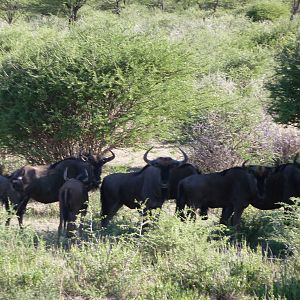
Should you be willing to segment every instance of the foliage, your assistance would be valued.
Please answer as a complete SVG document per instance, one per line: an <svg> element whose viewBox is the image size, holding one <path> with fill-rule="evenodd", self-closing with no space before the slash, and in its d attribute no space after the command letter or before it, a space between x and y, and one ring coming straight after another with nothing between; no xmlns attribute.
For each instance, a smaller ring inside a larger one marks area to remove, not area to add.
<svg viewBox="0 0 300 300"><path fill-rule="evenodd" d="M261 118L261 122L250 125L248 123L252 116L247 116L248 111L244 111L243 118L238 111L221 112L211 112L200 118L192 125L184 129L186 140L183 142L190 148L190 159L205 173L214 172L219 171L242 164L246 160L251 160L251 164L255 163L264 165L269 164L273 164L275 159L280 159L281 163L290 161L300 149L300 132L290 127L285 128L279 125L274 124L270 117Z"/></svg>
<svg viewBox="0 0 300 300"><path fill-rule="evenodd" d="M300 37L296 40L291 40L290 42L277 57L277 61L278 63L275 69L275 73L272 79L267 86L271 93L271 99L269 105L269 110L276 121L285 124L292 124L295 126L300 127L300 123L299 119L300 113L300 100L299 96L300 84Z"/></svg>
<svg viewBox="0 0 300 300"><path fill-rule="evenodd" d="M286 17L289 15L290 7L282 2L283 1L260 1L250 6L249 7L246 13L246 16L250 18L254 21L263 21L267 20L274 21L279 18L282 17Z"/></svg>
<svg viewBox="0 0 300 300"><path fill-rule="evenodd" d="M0 18L1 18L7 22L8 24L12 24L18 17L25 8L25 7L29 0L0 0Z"/></svg>
<svg viewBox="0 0 300 300"><path fill-rule="evenodd" d="M162 133L174 123L174 117L184 118L184 104L191 100L184 95L193 95L192 86L188 80L192 74L191 62L187 62L188 56L179 43L171 43L164 37L159 38L148 33L125 32L115 21L108 19L97 25L85 24L68 32L59 33L55 30L41 29L35 33L35 42L31 45L25 44L2 60L0 79L1 90L0 97L1 114L0 118L2 143L16 153L24 155L28 159L37 161L50 160L66 154L80 143L100 150L107 146L113 147L147 139L150 135Z"/></svg>

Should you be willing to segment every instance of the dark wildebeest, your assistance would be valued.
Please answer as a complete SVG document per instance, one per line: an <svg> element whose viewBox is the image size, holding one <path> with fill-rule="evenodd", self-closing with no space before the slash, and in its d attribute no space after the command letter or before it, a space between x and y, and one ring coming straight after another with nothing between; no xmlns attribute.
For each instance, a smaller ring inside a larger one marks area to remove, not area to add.
<svg viewBox="0 0 300 300"><path fill-rule="evenodd" d="M196 167L189 163L184 163L177 167L172 169L170 172L170 175L168 183L168 195L167 199L177 199L178 189L178 185L181 180L189 176L196 174L201 174L201 171Z"/></svg>
<svg viewBox="0 0 300 300"><path fill-rule="evenodd" d="M103 180L101 188L101 200L102 208L101 212L102 220L102 226L106 227L111 218L115 215L120 208L124 205L132 209L139 208L144 204L145 206L144 213L150 209L161 208L163 203L168 197L168 186L171 171L187 162L188 158L185 152L180 149L184 157L182 161L175 160L170 157L159 157L153 160L149 160L147 157L151 147L144 155L144 161L148 164L139 171L130 173L116 173L106 176ZM174 176L174 181L177 180Z"/></svg>
<svg viewBox="0 0 300 300"><path fill-rule="evenodd" d="M0 175L0 202L2 202L6 210L9 211L10 207L10 202L14 207L19 204L22 198L22 197L21 193L14 189L9 177L10 176L4 176ZM6 220L6 225L9 225L10 221L10 217Z"/></svg>
<svg viewBox="0 0 300 300"><path fill-rule="evenodd" d="M67 168L65 174L65 178L66 182L62 186L59 191L60 222L58 229L58 243L59 241L62 229L62 225L64 224L64 231L67 223L67 237L69 238L74 237L74 231L76 227L75 223L77 215L78 215L80 211L83 218L86 214L88 205L88 188L80 179L80 177L71 179L67 178ZM83 226L80 223L80 232Z"/></svg>
<svg viewBox="0 0 300 300"><path fill-rule="evenodd" d="M23 217L27 204L30 198L42 203L52 203L58 201L58 193L59 189L64 183L64 173L67 167L68 169L68 178L78 178L79 175L85 183L89 190L93 189L99 186L102 166L116 157L111 150L112 156L105 158L96 157L91 155L84 159L80 158L68 158L47 166L26 166L14 172L11 177L15 188L23 194L23 198L17 209L17 214L20 225L22 227Z"/></svg>
<svg viewBox="0 0 300 300"><path fill-rule="evenodd" d="M296 157L293 163L288 163L279 165L275 167L249 166L248 167L253 173L257 178L259 193L262 196L263 200L256 203L250 203L255 207L259 209L264 210L277 209L283 206L279 203L293 204L293 201L289 198L294 197L300 197L300 165L296 161Z"/></svg>
<svg viewBox="0 0 300 300"><path fill-rule="evenodd" d="M234 225L238 225L243 211L252 201L260 201L257 186L257 179L244 167L235 167L217 173L194 175L188 177L180 181L178 189L178 197L176 203L177 207L175 208L183 219L184 214L183 211L186 205L194 211L199 208L202 214L206 214L209 207L210 208L223 208L220 223L226 224L233 211L234 212L232 224Z"/></svg>

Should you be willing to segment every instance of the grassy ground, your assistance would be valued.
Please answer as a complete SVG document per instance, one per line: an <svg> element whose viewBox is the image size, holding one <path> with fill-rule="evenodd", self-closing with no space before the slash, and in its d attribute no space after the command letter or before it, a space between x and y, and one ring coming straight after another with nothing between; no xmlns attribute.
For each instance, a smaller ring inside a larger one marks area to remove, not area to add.
<svg viewBox="0 0 300 300"><path fill-rule="evenodd" d="M263 212L249 207L244 214L241 230L238 234L234 229L218 226L218 211L211 212L207 221L198 219L194 222L181 223L174 215L174 204L171 200L165 204L158 223L153 224L144 235L140 235L141 221L138 212L122 208L105 232L100 229L99 209L99 192L94 192L90 198L90 208L85 221L85 234L78 244L68 249L66 239L61 247L57 246L58 207L56 203L49 205L31 203L24 221L26 226L24 230L20 232L15 219L10 229L4 226L5 215L1 215L0 238L0 299L182 299L300 299L300 264L299 255L300 246L299 239L300 211L295 211L288 221L282 210Z"/></svg>
<svg viewBox="0 0 300 300"><path fill-rule="evenodd" d="M123 207L114 218L106 230L102 230L100 224L100 202L99 191L90 194L89 209L85 219L84 234L72 247L68 247L68 241L64 238L61 245L57 246L57 230L59 219L58 203L47 205L34 202L30 203L24 219L25 229L20 231L15 217L12 221L12 225L8 228L4 225L6 216L4 210L0 215L0 299L141 299L300 299L300 293L300 210L296 209L289 216L282 210L263 212L250 207L244 212L240 231L218 225L219 210L211 211L207 221L199 219L184 223L174 216L175 207L174 200L165 203L158 222L152 222L145 234L141 234L141 218L138 212ZM123 156L121 150L114 163L105 167L103 177L109 173L141 166L143 162L131 157L131 151L127 151ZM162 155L177 155L168 149ZM145 150L140 150L140 158ZM162 153L157 151L154 156Z"/></svg>

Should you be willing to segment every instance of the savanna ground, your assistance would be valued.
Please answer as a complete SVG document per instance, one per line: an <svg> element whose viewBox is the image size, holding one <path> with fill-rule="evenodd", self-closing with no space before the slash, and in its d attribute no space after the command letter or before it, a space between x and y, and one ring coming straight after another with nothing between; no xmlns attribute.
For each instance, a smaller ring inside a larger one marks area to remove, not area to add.
<svg viewBox="0 0 300 300"><path fill-rule="evenodd" d="M118 171L128 171L144 165L141 155L156 141L157 150L150 155L169 155L179 159L180 155L175 145L183 145L193 162L205 173L232 167L248 159L251 164L269 165L277 158L287 161L300 149L300 131L280 126L273 121L299 127L299 76L299 16L290 21L291 0L237 1L233 0L211 1L124 1L117 15L110 7L121 1L84 1L77 22L69 24L63 1L25 0L9 26L5 20L10 12L1 6L0 41L0 155L7 174L27 163L42 164L52 162L76 152L82 146L102 151L107 148L115 149L118 158L104 166L104 175ZM30 204L24 220L25 229L20 231L15 218L9 228L5 227L5 212L1 211L0 238L0 299L285 299L300 300L300 211L297 205L288 215L283 210L261 211L249 207L243 215L240 231L218 225L218 211L211 212L208 220L182 223L174 215L174 201L168 201L164 206L158 222L150 225L146 233L141 235L141 220L138 212L123 208L104 232L100 227L100 195L96 190L90 197L90 206L85 222L84 236L78 245L67 249L65 239L59 248L56 243L58 222L58 205ZM220 6L214 11L212 7L216 2Z"/></svg>

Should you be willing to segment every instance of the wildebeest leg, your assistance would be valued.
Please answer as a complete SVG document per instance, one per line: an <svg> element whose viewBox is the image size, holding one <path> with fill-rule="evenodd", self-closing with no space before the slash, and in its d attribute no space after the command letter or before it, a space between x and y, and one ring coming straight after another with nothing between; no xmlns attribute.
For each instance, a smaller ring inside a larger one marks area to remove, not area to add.
<svg viewBox="0 0 300 300"><path fill-rule="evenodd" d="M4 195L0 195L0 203L2 203L3 204L5 209L8 214L10 213L8 212L10 212L9 201L8 196ZM7 227L10 223L10 219L11 219L10 215L8 215L8 217L5 224Z"/></svg>
<svg viewBox="0 0 300 300"><path fill-rule="evenodd" d="M62 209L60 209L60 222L58 228L58 233L57 242L58 246L60 242L60 238L62 229L63 221L64 223Z"/></svg>
<svg viewBox="0 0 300 300"><path fill-rule="evenodd" d="M188 205L187 207L187 211L186 212L182 210L179 215L179 216L182 221L186 221L188 217L191 220L195 221L196 219L196 208Z"/></svg>
<svg viewBox="0 0 300 300"><path fill-rule="evenodd" d="M75 229L76 231L76 214L73 212L69 212L68 215L67 230L67 238L70 238L73 242L76 236Z"/></svg>
<svg viewBox="0 0 300 300"><path fill-rule="evenodd" d="M206 220L208 219L208 207L201 207L200 211L200 215L201 219Z"/></svg>
<svg viewBox="0 0 300 300"><path fill-rule="evenodd" d="M245 208L241 206L237 207L234 207L234 211L232 223L233 226L237 226L236 227L238 231L240 223L241 217L241 216Z"/></svg>
<svg viewBox="0 0 300 300"><path fill-rule="evenodd" d="M115 203L112 207L106 207L106 206L102 204L102 208L101 217L102 217L101 224L102 227L107 227L107 226L109 222L117 212L122 206L123 205L119 203Z"/></svg>
<svg viewBox="0 0 300 300"><path fill-rule="evenodd" d="M16 214L18 218L20 228L24 227L23 226L23 217L26 210L26 207L28 203L29 199L30 198L26 196L20 203L17 207L17 211Z"/></svg>
<svg viewBox="0 0 300 300"><path fill-rule="evenodd" d="M82 206L80 211L81 213L80 220L79 231L79 235L81 238L83 231L83 220L87 213L88 206L88 202L85 202Z"/></svg>
<svg viewBox="0 0 300 300"><path fill-rule="evenodd" d="M231 206L227 206L229 207L224 207L222 210L222 212L220 220L220 224L229 225L228 222L228 221L231 216L233 212L233 207Z"/></svg>
<svg viewBox="0 0 300 300"><path fill-rule="evenodd" d="M186 218L184 211L185 205L185 204L181 206L179 206L178 204L176 205L175 214L179 216L179 217L183 222Z"/></svg>
<svg viewBox="0 0 300 300"><path fill-rule="evenodd" d="M178 215L182 222L186 220L186 216L184 212L184 211L186 204L186 198L184 192L184 187L182 183L179 183L178 190L178 196L176 200L176 207L175 214Z"/></svg>
<svg viewBox="0 0 300 300"><path fill-rule="evenodd" d="M9 201L8 197L5 197L5 199L3 199L4 206L6 211L7 211L8 215L5 225L8 226L10 225L11 216L9 215L11 214L10 209Z"/></svg>

